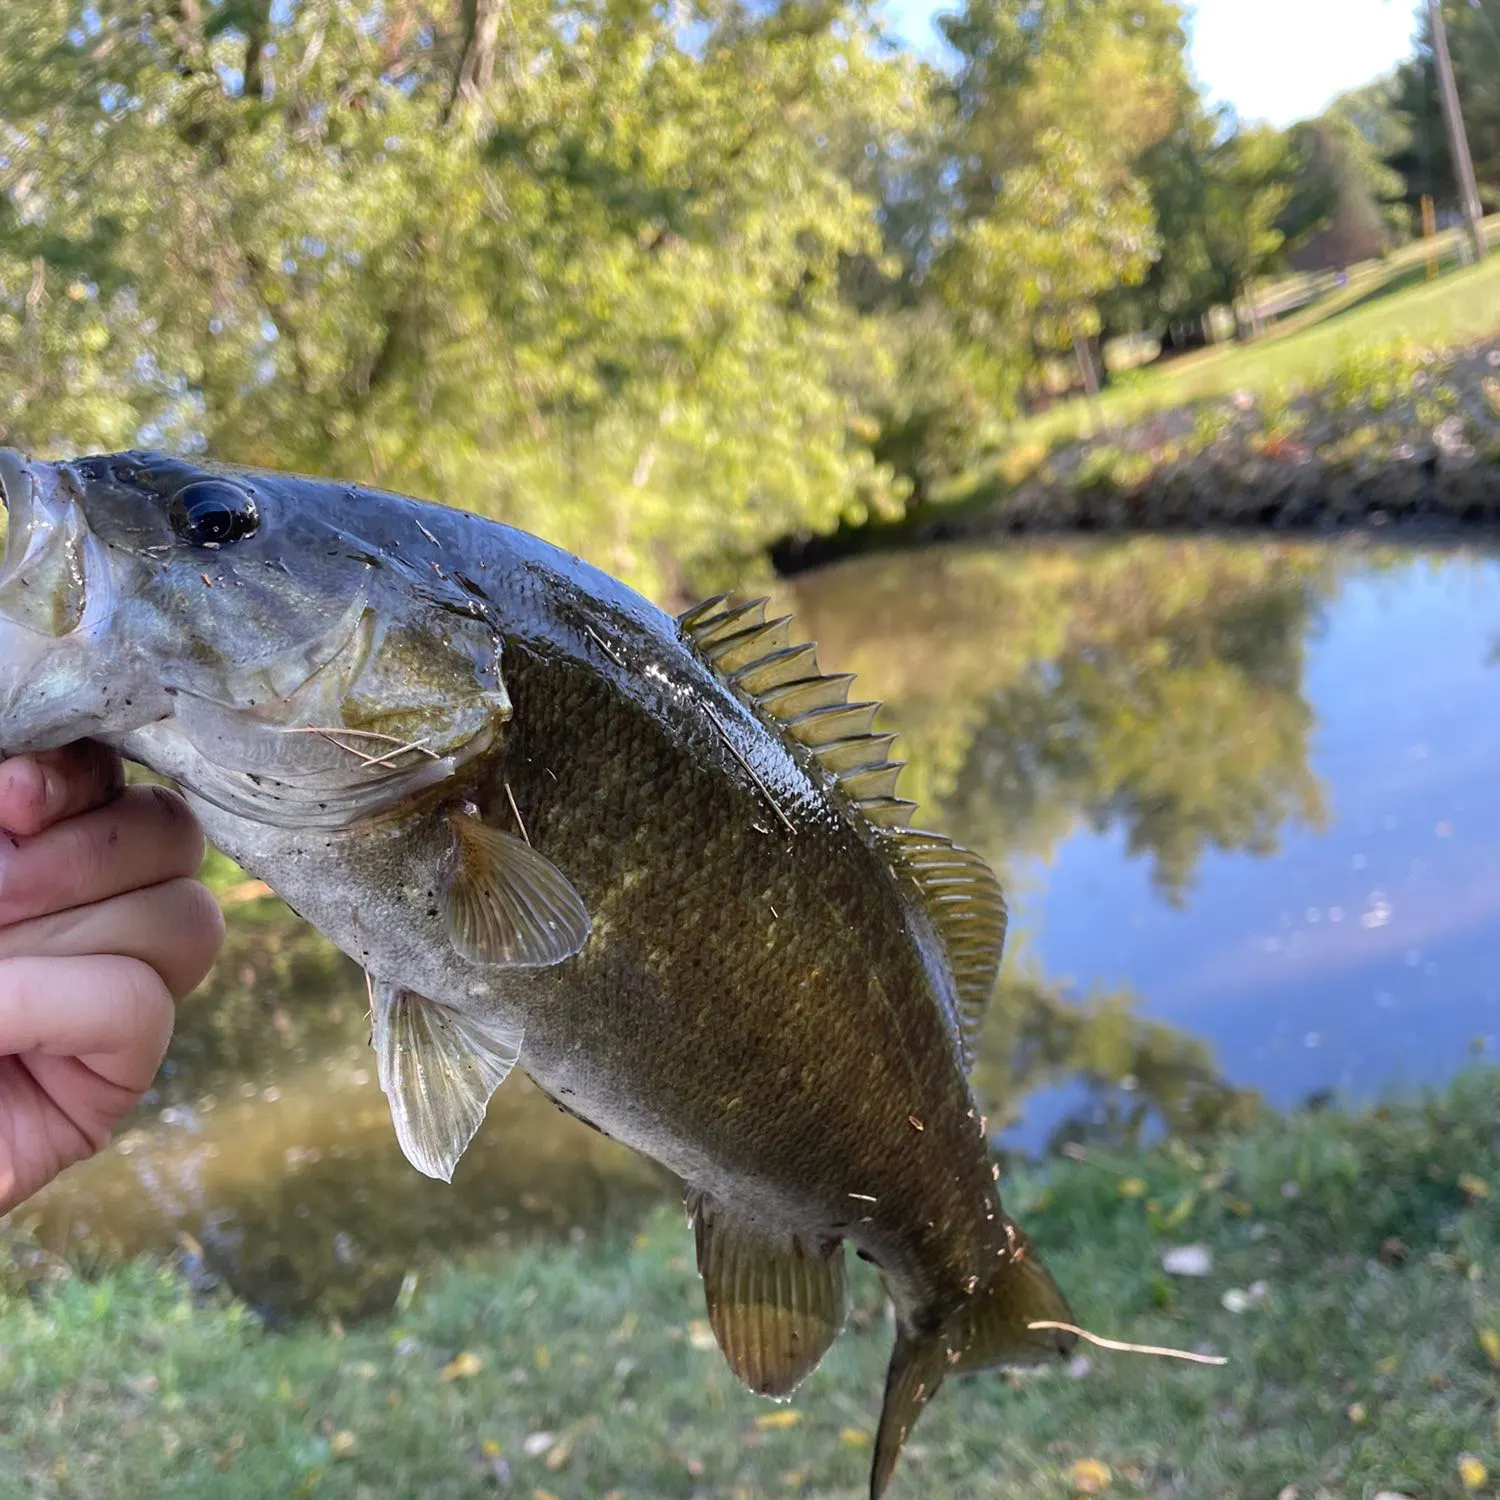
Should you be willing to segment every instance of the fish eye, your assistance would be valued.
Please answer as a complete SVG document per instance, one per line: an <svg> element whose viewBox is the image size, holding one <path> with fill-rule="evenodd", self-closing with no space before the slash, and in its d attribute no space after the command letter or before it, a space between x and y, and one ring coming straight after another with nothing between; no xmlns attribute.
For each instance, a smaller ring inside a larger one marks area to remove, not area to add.
<svg viewBox="0 0 1500 1500"><path fill-rule="evenodd" d="M259 512L251 495L236 485L222 479L208 479L191 482L176 492L170 503L170 521L179 537L196 547L219 547L243 540L255 533L259 524Z"/></svg>

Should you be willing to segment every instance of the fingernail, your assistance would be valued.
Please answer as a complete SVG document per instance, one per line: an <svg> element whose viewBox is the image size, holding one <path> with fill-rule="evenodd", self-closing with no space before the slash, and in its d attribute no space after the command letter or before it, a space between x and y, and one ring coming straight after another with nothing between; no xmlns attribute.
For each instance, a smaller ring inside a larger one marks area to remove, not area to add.
<svg viewBox="0 0 1500 1500"><path fill-rule="evenodd" d="M58 804L63 790L54 771L44 765L41 768L43 816L48 816Z"/></svg>

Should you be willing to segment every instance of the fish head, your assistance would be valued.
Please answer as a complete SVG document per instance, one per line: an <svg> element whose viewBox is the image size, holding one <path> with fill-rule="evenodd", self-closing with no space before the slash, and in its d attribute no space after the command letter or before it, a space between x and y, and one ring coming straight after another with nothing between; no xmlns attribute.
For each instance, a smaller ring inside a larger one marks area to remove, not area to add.
<svg viewBox="0 0 1500 1500"><path fill-rule="evenodd" d="M397 509L404 502L324 481L137 452L48 464L0 450L0 488L8 514L7 547L0 568L0 749L7 753L49 748L83 737L103 739L231 812L285 826L343 827L447 778L491 742L511 710L500 666L501 634L481 600L400 556L399 537L383 531L381 502Z"/></svg>

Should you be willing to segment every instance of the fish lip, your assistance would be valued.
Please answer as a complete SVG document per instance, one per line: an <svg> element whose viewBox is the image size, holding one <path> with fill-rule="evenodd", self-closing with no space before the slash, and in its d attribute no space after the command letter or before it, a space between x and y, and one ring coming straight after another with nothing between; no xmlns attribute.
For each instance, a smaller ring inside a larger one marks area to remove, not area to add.
<svg viewBox="0 0 1500 1500"><path fill-rule="evenodd" d="M0 579L7 577L24 554L34 522L36 507L35 493L36 483L26 458L16 450L0 448L0 503L10 514L3 558L0 558Z"/></svg>

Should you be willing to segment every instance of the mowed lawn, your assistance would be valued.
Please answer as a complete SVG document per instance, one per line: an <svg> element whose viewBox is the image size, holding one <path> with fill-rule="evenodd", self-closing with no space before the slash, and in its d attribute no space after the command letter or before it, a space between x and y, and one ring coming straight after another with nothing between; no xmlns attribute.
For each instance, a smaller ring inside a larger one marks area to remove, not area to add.
<svg viewBox="0 0 1500 1500"><path fill-rule="evenodd" d="M1297 314L1248 345L1228 342L1126 375L1092 402L1076 398L1060 403L1045 413L1013 424L1006 435L1008 448L1048 445L1130 422L1150 412L1243 389L1260 392L1311 386L1328 377L1354 350L1408 340L1425 345L1449 345L1500 332L1500 218L1490 227L1491 252L1484 262L1427 280L1420 259L1391 267L1387 277L1353 277L1348 287Z"/></svg>

